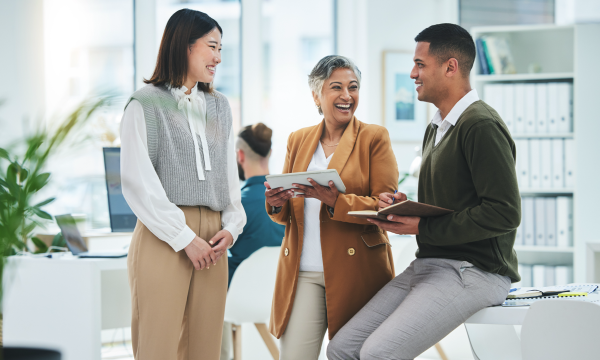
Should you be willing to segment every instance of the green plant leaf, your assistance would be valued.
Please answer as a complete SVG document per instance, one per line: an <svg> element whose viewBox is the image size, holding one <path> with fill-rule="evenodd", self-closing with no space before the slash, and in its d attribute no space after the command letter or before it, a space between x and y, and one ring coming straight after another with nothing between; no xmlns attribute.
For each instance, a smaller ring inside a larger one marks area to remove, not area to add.
<svg viewBox="0 0 600 360"><path fill-rule="evenodd" d="M28 143L28 148L24 158L24 161L33 158L40 146L42 145L44 138L43 134L38 134L40 135L35 135L27 141Z"/></svg>
<svg viewBox="0 0 600 360"><path fill-rule="evenodd" d="M8 166L7 171L6 180L9 185L18 185L17 181L17 177L18 169L19 167L17 163L13 162Z"/></svg>
<svg viewBox="0 0 600 360"><path fill-rule="evenodd" d="M23 232L28 235L29 234L33 231L38 224L34 221L32 221L32 222L24 226Z"/></svg>
<svg viewBox="0 0 600 360"><path fill-rule="evenodd" d="M60 232L53 238L52 245L53 246L61 247L65 247L67 246L64 238L62 235L62 232Z"/></svg>
<svg viewBox="0 0 600 360"><path fill-rule="evenodd" d="M398 182L398 185L402 184L410 175L409 173L403 173L401 176L401 177Z"/></svg>
<svg viewBox="0 0 600 360"><path fill-rule="evenodd" d="M44 253L48 251L48 246L40 239L36 237L32 237L31 239L37 249L36 249L35 253Z"/></svg>
<svg viewBox="0 0 600 360"><path fill-rule="evenodd" d="M23 168L22 167L19 173L19 180L21 183L24 182L27 178L29 174L28 170Z"/></svg>
<svg viewBox="0 0 600 360"><path fill-rule="evenodd" d="M0 158L2 158L6 159L10 161L10 159L9 154L7 150L3 148L0 148Z"/></svg>
<svg viewBox="0 0 600 360"><path fill-rule="evenodd" d="M29 191L34 192L38 191L44 187L48 182L50 175L50 173L43 173L38 175L35 178L31 179L31 183L27 185L29 185Z"/></svg>
<svg viewBox="0 0 600 360"><path fill-rule="evenodd" d="M39 208L52 202L57 198L52 197L52 198L47 199L33 206Z"/></svg>
<svg viewBox="0 0 600 360"><path fill-rule="evenodd" d="M36 207L32 208L33 212L33 213L41 218L49 220L52 220L52 216L46 212L38 208L34 208Z"/></svg>

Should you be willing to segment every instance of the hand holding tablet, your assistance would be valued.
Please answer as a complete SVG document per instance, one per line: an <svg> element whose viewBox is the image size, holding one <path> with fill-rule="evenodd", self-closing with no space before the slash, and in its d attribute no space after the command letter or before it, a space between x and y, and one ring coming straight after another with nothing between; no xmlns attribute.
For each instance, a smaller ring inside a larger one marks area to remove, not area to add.
<svg viewBox="0 0 600 360"><path fill-rule="evenodd" d="M271 189L281 188L284 190L293 190L295 195L304 193L297 187L293 186L293 184L298 184L308 186L313 186L308 180L308 178L313 179L318 184L322 186L329 187L329 181L332 181L339 192L344 193L346 192L346 188L336 169L329 169L325 170L282 174L272 175L267 175L266 179Z"/></svg>

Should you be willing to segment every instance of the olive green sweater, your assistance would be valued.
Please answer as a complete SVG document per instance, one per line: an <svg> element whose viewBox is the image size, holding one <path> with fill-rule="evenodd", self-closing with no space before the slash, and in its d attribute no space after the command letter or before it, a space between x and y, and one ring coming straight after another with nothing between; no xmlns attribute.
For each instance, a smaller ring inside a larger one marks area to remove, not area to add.
<svg viewBox="0 0 600 360"><path fill-rule="evenodd" d="M420 202L454 210L454 213L440 217L422 218L419 225L417 258L441 258L467 261L482 270L507 276L514 282L520 281L517 256L513 248L517 228L521 221L520 196L516 178L515 163L516 148L508 129L496 111L482 101L476 101L467 108L459 118L456 124L449 129L439 143L435 146L436 131L431 125L427 127L423 143L423 156L419 179L418 196Z"/></svg>

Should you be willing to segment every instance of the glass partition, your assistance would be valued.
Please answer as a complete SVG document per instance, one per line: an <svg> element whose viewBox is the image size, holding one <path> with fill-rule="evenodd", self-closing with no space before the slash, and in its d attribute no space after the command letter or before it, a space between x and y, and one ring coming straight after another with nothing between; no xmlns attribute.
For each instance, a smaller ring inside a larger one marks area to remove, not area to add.
<svg viewBox="0 0 600 360"><path fill-rule="evenodd" d="M262 34L263 38L264 66L263 72L265 85L263 110L264 122L273 129L273 148L270 169L272 173L281 173L286 152L286 143L290 133L301 128L317 124L322 118L316 109L308 84L308 75L317 62L324 56L334 54L334 0L307 0L300 2L293 2L285 0L266 0L263 4Z"/></svg>
<svg viewBox="0 0 600 360"><path fill-rule="evenodd" d="M102 147L119 145L119 125L127 98L134 90L134 37L133 0L45 0L43 4L44 54L45 80L45 104L47 120L50 124L72 109L84 99L110 94L114 100L98 112L80 136L81 143L73 152L62 154L51 164L53 184L48 190L52 195L57 195L57 200L45 208L52 214L74 213L85 217L88 228L107 228L109 224Z"/></svg>
<svg viewBox="0 0 600 360"><path fill-rule="evenodd" d="M216 90L223 93L228 99L232 109L234 128L235 133L240 127L240 87L241 75L240 52L240 27L241 5L239 1L199 0L156 0L156 38L157 42L156 47L158 49L166 23L173 13L184 8L201 11L207 14L218 22L223 30L222 47L222 63L218 65L214 82Z"/></svg>

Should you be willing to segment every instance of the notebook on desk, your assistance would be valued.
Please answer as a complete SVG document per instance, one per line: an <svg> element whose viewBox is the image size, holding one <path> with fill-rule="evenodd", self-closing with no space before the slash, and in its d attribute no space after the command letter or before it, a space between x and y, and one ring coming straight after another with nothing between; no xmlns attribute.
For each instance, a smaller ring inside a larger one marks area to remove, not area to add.
<svg viewBox="0 0 600 360"><path fill-rule="evenodd" d="M536 301L550 299L575 300L600 303L600 294L596 293L599 285L593 284L574 283L572 284L548 287L544 287L534 288L530 287L526 288L518 288L512 289L502 306L508 307L521 306L529 306Z"/></svg>

